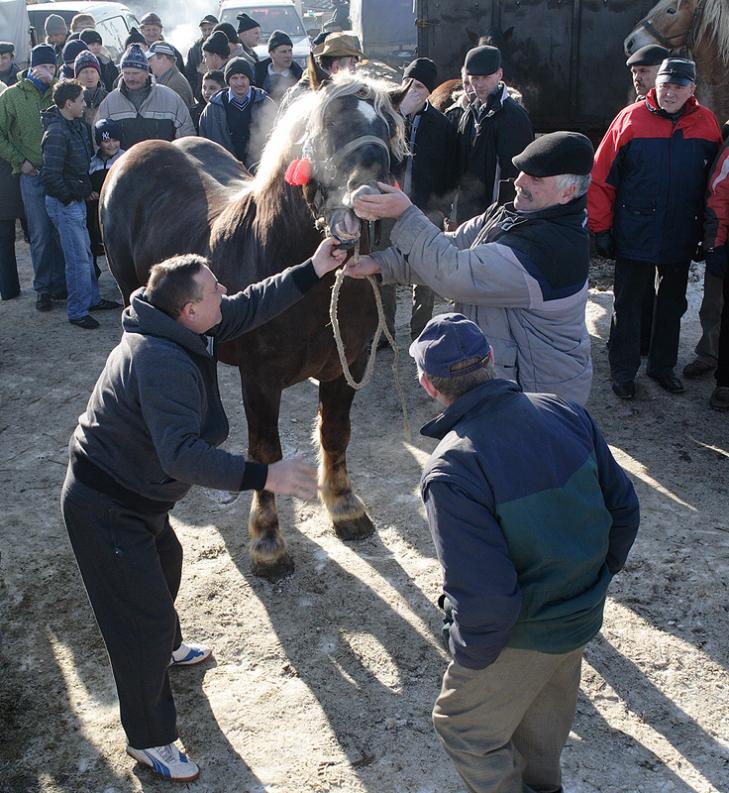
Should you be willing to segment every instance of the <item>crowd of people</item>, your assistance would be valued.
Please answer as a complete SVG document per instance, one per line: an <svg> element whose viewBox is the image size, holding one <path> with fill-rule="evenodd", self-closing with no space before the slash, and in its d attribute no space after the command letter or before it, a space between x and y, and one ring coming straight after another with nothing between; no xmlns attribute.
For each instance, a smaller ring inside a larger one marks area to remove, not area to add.
<svg viewBox="0 0 729 793"><path fill-rule="evenodd" d="M710 407L729 411L728 149L714 115L695 99L696 64L653 45L628 59L638 98L617 115L597 149L581 133L557 132L535 138L528 112L505 83L501 51L484 43L468 51L462 68L463 90L442 113L428 99L438 83L438 64L418 57L403 70L401 104L409 154L392 169L399 183L357 197L353 207L360 219L389 221L386 245L344 268L353 279L379 273L390 323L394 316L394 283L413 285L412 352L423 389L445 409L422 433L440 441L423 474L421 495L444 574L445 645L453 657L433 714L435 728L469 791L562 791L558 759L574 717L583 648L600 627L608 583L622 567L639 528L636 493L585 409L592 383L590 340L585 320L591 248L615 261L615 297L609 344L612 390L619 399L634 399L641 356L647 356L647 375L671 395L685 390L676 370L690 262L707 261L701 340L683 373L688 378L717 374ZM184 642L173 603L180 583L181 551L167 514L192 483L234 490L260 489L309 497L315 490L315 471L298 459L264 466L216 448L228 433L215 375L215 346L282 312L344 259L336 240L326 239L311 260L229 298L201 256L180 256L156 266L125 312L123 341L111 354L73 437L62 507L71 542L114 669L130 755L169 779L193 780L200 770L179 748L167 668L204 662L211 649ZM38 311L65 299L70 323L88 330L99 326L92 312L120 307L99 294L97 257L104 253L97 208L104 177L125 152L142 141L199 135L220 145L253 173L279 113L317 81L356 71L365 55L356 36L336 31L315 39L306 72L294 62L292 40L280 30L270 34L265 60L257 56L261 25L243 12L234 26L206 14L186 59L164 37L161 18L150 12L130 34L118 66L109 60L92 18L74 19L70 36L61 16L48 16L45 43L34 46L27 71L15 67L11 43L0 46L0 186L0 293L6 301L20 292L14 248L16 218L24 217L30 246ZM456 312L431 318L436 294L455 303ZM119 554L128 554L134 579L118 572ZM135 666L128 648L145 646L144 664Z"/></svg>

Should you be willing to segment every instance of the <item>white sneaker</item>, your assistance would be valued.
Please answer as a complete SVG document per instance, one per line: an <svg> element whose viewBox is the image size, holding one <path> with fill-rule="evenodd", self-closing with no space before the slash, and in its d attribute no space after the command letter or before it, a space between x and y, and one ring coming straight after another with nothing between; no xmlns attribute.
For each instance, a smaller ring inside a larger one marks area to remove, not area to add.
<svg viewBox="0 0 729 793"><path fill-rule="evenodd" d="M200 773L200 768L173 744L142 749L135 749L127 744L126 750L127 754L139 762L150 767L156 774L173 781L188 782L197 779Z"/></svg>
<svg viewBox="0 0 729 793"><path fill-rule="evenodd" d="M171 658L169 666L189 666L199 664L205 661L213 654L211 649L202 645L194 644L189 644L182 642L180 646L172 652Z"/></svg>

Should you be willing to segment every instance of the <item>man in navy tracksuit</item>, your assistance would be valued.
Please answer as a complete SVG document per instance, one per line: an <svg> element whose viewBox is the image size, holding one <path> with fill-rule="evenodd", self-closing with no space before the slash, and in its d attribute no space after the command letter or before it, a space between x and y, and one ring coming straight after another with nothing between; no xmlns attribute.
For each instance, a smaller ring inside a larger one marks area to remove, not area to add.
<svg viewBox="0 0 729 793"><path fill-rule="evenodd" d="M574 718L584 645L600 630L608 584L623 566L639 526L639 504L631 482L614 459L600 431L583 407L547 394L524 394L516 383L495 377L492 351L480 328L461 314L445 314L433 318L410 348L423 389L446 408L420 431L441 441L424 467L420 490L439 560L444 570L445 641L453 659L446 671L433 714L434 727L470 793L556 793L562 790L559 758Z"/></svg>

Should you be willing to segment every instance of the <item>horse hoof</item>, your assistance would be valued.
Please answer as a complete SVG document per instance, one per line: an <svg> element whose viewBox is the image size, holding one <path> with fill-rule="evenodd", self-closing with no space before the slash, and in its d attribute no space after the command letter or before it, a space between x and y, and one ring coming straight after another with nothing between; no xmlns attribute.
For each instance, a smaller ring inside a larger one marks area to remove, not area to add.
<svg viewBox="0 0 729 793"><path fill-rule="evenodd" d="M340 539L349 541L365 539L374 533L375 528L371 520L365 512L362 515L348 519L333 522L334 528L337 535Z"/></svg>
<svg viewBox="0 0 729 793"><path fill-rule="evenodd" d="M252 560L252 571L254 575L264 578L272 582L277 581L293 574L295 567L294 563L288 553L284 553L283 556L275 560Z"/></svg>

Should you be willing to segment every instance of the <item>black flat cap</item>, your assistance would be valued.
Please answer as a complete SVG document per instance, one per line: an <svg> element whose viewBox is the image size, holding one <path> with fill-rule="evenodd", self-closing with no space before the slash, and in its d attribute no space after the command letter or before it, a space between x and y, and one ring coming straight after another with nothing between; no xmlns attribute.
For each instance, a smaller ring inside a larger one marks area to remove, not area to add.
<svg viewBox="0 0 729 793"><path fill-rule="evenodd" d="M199 22L199 26L202 26L204 24L210 24L214 25L218 24L218 20L213 14L208 14L203 17Z"/></svg>
<svg viewBox="0 0 729 793"><path fill-rule="evenodd" d="M696 81L696 73L695 62L689 59L677 58L667 58L661 64L656 79L656 84L665 83L671 83L679 85L687 85Z"/></svg>
<svg viewBox="0 0 729 793"><path fill-rule="evenodd" d="M0 54L14 54L15 50L15 47L13 43L8 41L0 41Z"/></svg>
<svg viewBox="0 0 729 793"><path fill-rule="evenodd" d="M664 60L670 56L670 51L662 46L656 45L647 45L637 50L626 60L626 67L637 66L652 66L659 65Z"/></svg>
<svg viewBox="0 0 729 793"><path fill-rule="evenodd" d="M560 131L540 136L528 145L520 154L512 158L512 162L519 170L532 176L545 177L565 174L586 175L592 171L594 156L594 148L587 136L574 132Z"/></svg>
<svg viewBox="0 0 729 793"><path fill-rule="evenodd" d="M501 54L499 49L488 45L484 45L470 49L465 56L464 66L467 74L474 75L490 75L496 72L501 66Z"/></svg>

